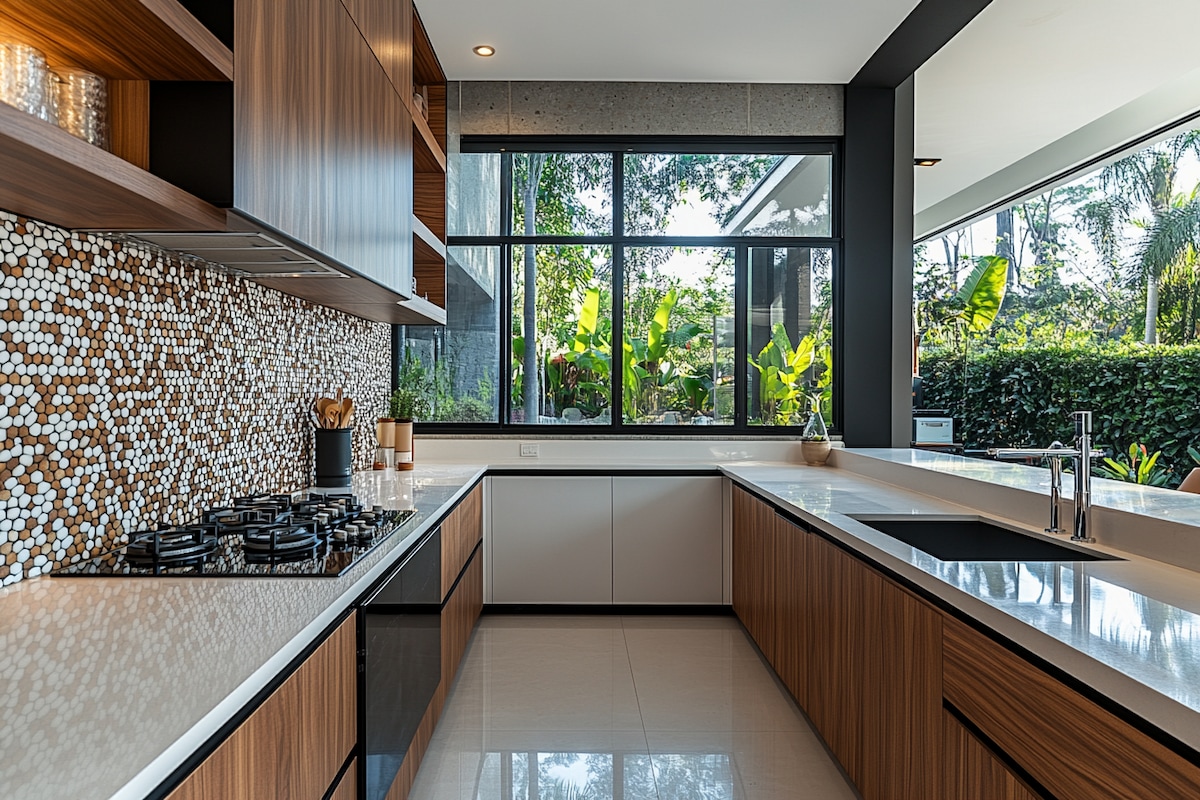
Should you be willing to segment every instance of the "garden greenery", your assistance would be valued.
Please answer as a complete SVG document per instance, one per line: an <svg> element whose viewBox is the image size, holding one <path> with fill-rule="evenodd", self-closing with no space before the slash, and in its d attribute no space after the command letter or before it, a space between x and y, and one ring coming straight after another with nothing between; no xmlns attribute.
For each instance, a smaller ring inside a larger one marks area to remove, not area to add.
<svg viewBox="0 0 1200 800"><path fill-rule="evenodd" d="M1112 345L1102 348L1035 347L978 349L966 353L949 349L923 352L920 362L926 408L947 408L955 418L957 437L969 449L1005 446L1044 447L1057 440L1068 444L1074 436L1070 413L1076 410L1093 410L1096 445L1120 457L1133 445L1144 445L1150 452L1163 451L1156 465L1170 475L1167 485L1176 486L1194 465L1187 448L1200 442L1200 346L1151 347L1128 345Z"/></svg>

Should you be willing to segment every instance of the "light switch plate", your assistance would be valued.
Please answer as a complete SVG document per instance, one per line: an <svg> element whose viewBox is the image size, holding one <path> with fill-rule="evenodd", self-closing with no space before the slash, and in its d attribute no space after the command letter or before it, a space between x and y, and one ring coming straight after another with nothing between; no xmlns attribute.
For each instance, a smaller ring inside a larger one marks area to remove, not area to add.
<svg viewBox="0 0 1200 800"><path fill-rule="evenodd" d="M539 443L523 443L520 444L520 456L523 457L535 458L539 457Z"/></svg>

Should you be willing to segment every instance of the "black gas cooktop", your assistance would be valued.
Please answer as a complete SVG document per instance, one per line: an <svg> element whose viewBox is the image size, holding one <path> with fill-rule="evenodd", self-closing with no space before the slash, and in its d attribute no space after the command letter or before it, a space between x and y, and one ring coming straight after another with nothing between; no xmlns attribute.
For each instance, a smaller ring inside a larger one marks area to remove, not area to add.
<svg viewBox="0 0 1200 800"><path fill-rule="evenodd" d="M337 577L403 526L415 511L385 511L381 506L366 509L352 496L313 495L297 498L290 495L255 495L235 499L231 506L205 510L197 522L181 526L159 525L157 529L132 532L127 545L99 556L61 568L51 574L64 577L247 577L252 576Z"/></svg>

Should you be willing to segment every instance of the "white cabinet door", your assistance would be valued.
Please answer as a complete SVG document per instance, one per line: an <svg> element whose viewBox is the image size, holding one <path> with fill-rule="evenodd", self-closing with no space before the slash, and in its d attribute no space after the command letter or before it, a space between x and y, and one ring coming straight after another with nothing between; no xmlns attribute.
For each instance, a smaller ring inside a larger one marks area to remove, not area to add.
<svg viewBox="0 0 1200 800"><path fill-rule="evenodd" d="M612 477L517 477L493 476L491 487L491 586L493 603L605 604L612 603Z"/></svg>
<svg viewBox="0 0 1200 800"><path fill-rule="evenodd" d="M613 597L615 603L668 604L720 604L722 600L722 553L723 493L722 478L713 476L613 477Z"/></svg>

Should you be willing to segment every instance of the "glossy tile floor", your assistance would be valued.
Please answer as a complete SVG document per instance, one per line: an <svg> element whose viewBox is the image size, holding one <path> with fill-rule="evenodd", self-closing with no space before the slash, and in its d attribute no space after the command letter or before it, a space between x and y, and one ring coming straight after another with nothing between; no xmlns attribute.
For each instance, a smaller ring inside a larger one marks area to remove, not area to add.
<svg viewBox="0 0 1200 800"><path fill-rule="evenodd" d="M411 794L411 800L776 800L787 799L838 800L858 797L806 721L758 655L738 623L731 617L635 617L488 616L481 620Z"/></svg>

